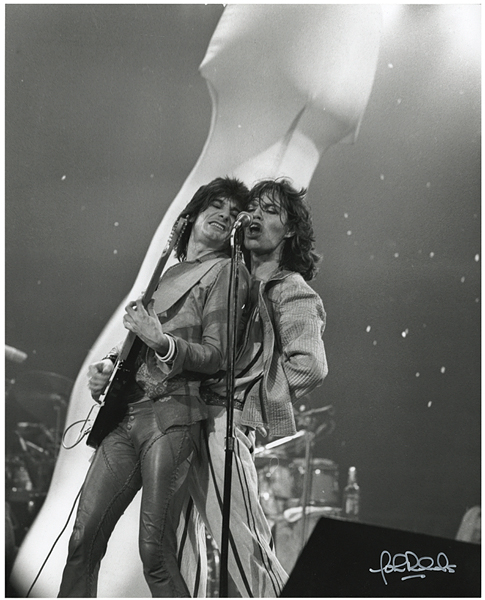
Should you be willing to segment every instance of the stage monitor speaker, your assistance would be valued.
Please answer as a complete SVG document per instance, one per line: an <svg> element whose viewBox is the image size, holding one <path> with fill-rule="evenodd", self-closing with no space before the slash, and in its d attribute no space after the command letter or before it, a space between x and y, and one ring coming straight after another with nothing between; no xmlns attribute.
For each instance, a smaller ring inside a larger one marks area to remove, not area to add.
<svg viewBox="0 0 485 600"><path fill-rule="evenodd" d="M296 564L280 597L365 597L481 597L481 545L354 522L322 517L316 525Z"/></svg>

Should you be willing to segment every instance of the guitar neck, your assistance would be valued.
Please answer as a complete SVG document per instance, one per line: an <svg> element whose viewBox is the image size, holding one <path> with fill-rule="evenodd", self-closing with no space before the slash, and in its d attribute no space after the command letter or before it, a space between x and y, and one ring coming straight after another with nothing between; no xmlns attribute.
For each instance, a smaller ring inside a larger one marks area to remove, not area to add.
<svg viewBox="0 0 485 600"><path fill-rule="evenodd" d="M141 339L137 337L137 335L130 331L127 335L124 341L117 360L126 364L132 364L135 360L142 347L143 343Z"/></svg>
<svg viewBox="0 0 485 600"><path fill-rule="evenodd" d="M160 280L161 275L169 257L169 254L164 253L159 260L157 265L147 286L143 294L142 299L142 304L146 309L151 300Z"/></svg>
<svg viewBox="0 0 485 600"><path fill-rule="evenodd" d="M177 222L173 228L167 244L155 268L142 296L142 303L145 309L147 308L159 283L162 273L173 249L177 241L183 232L187 224L187 219L181 218ZM134 362L143 344L143 343L133 332L129 332L125 339L122 348L118 357L118 361L130 362Z"/></svg>
<svg viewBox="0 0 485 600"><path fill-rule="evenodd" d="M136 334L130 331L126 337L118 357L118 361L122 361L125 363L133 363L143 344ZM146 309L150 302L155 291L168 258L168 255L162 255L142 297L142 304Z"/></svg>

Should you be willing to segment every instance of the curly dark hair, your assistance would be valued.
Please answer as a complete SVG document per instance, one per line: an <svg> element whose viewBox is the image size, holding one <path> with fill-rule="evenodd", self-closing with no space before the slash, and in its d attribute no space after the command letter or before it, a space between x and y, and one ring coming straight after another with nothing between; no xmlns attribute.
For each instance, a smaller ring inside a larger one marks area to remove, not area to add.
<svg viewBox="0 0 485 600"><path fill-rule="evenodd" d="M294 234L285 240L280 260L280 268L300 273L306 281L310 281L316 277L318 270L317 264L321 261L321 256L314 251L315 237L310 209L305 200L307 189L303 188L299 191L295 189L288 178L280 178L276 179L265 179L256 183L249 193L249 202L256 201L260 202L269 199L279 205L286 211L288 228Z"/></svg>
<svg viewBox="0 0 485 600"><path fill-rule="evenodd" d="M188 242L191 234L193 225L199 214L209 206L211 202L217 199L226 199L233 200L236 204L239 210L243 210L247 205L249 194L249 190L243 182L237 179L225 176L217 178L199 188L179 216L188 218L188 223L175 248L175 255L178 260L182 261L186 259ZM227 248L222 250L228 250L229 246L229 239Z"/></svg>

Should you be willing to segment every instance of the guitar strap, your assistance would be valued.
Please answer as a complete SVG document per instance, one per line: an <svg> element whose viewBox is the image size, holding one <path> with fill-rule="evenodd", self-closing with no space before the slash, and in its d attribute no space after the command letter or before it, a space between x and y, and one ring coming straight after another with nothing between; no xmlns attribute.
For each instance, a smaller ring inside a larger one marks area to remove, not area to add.
<svg viewBox="0 0 485 600"><path fill-rule="evenodd" d="M212 269L216 265L226 258L219 256L218 257L204 261L199 264L189 263L180 263L173 266L163 275L156 290L153 295L154 305L154 309L157 314L165 313L195 285L200 281L202 277Z"/></svg>

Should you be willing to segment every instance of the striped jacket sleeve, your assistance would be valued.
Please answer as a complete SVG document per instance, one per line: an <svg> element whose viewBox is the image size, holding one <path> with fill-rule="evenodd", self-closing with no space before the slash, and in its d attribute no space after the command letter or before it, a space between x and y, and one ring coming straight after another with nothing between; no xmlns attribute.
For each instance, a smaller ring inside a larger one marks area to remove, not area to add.
<svg viewBox="0 0 485 600"><path fill-rule="evenodd" d="M279 289L273 305L273 311L275 322L276 343L279 348L281 364L289 385L292 401L308 394L322 383L328 372L328 367L323 339L326 317L322 301L318 294L299 276L292 276L288 277L275 287Z"/></svg>
<svg viewBox="0 0 485 600"><path fill-rule="evenodd" d="M225 369L227 360L228 299L231 269L231 260L225 260L210 285L209 285L203 306L199 307L201 316L200 331L201 340L185 339L179 335L174 335L176 346L176 355L172 365L168 369L169 377L173 377L184 371L192 371L207 374L213 374ZM239 284L237 305L239 314L242 306L246 303L249 289L249 274L246 267L242 266L239 270L240 279ZM164 368L159 362L159 368Z"/></svg>

